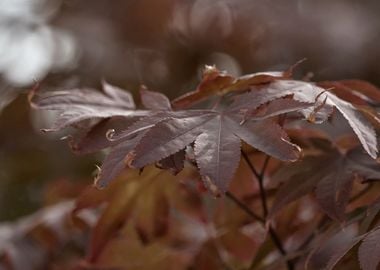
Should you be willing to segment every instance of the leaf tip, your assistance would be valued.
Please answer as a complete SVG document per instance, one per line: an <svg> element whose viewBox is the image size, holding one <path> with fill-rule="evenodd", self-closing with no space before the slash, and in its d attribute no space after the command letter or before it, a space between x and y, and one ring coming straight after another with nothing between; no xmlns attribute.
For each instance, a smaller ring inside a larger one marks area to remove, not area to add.
<svg viewBox="0 0 380 270"><path fill-rule="evenodd" d="M98 165L94 165L96 166L96 174L93 185L94 185L95 188L100 189L100 190L105 188L107 185L102 178L102 170Z"/></svg>

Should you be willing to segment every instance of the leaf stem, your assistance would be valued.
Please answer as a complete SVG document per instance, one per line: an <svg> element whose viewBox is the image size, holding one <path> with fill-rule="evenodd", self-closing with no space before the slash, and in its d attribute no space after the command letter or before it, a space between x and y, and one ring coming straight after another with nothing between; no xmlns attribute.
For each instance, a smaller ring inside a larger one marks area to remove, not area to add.
<svg viewBox="0 0 380 270"><path fill-rule="evenodd" d="M249 215L249 216L263 224L265 224L265 219L260 216L254 212L245 204L237 198L231 192L227 191L226 193L226 197L230 199L232 201L240 208Z"/></svg>
<svg viewBox="0 0 380 270"><path fill-rule="evenodd" d="M253 174L255 175L259 185L260 195L263 212L264 217L262 217L265 226L266 220L268 213L268 209L266 193L264 186L264 177L270 158L267 154L263 166L259 174L250 160L247 154L243 151L241 151L243 157L248 166ZM269 223L268 232L273 242L282 256L285 257L288 255L284 247L280 238L272 226ZM286 259L287 270L293 270L294 268L293 261Z"/></svg>
<svg viewBox="0 0 380 270"><path fill-rule="evenodd" d="M226 193L226 197L230 199L233 202L249 216L258 221L263 225L265 226L265 219L261 217L255 213L245 204L241 201L234 195L231 192L227 191ZM279 252L285 257L287 256L287 253L283 246L283 245L279 237L274 229L270 226L269 227L268 232L273 242L276 246ZM287 260L287 264L288 270L293 270L294 268L292 262L289 260Z"/></svg>
<svg viewBox="0 0 380 270"><path fill-rule="evenodd" d="M268 212L267 199L263 181L266 168L270 158L266 157L262 169L259 174L256 169L254 167L247 154L243 151L241 151L243 157L253 174L255 175L259 185L260 194L261 202L263 210L264 220L265 220L268 214Z"/></svg>

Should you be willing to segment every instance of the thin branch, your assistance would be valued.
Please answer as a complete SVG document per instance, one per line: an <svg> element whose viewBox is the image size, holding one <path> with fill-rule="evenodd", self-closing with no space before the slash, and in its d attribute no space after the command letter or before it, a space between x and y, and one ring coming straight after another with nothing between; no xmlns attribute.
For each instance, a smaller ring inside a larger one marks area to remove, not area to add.
<svg viewBox="0 0 380 270"><path fill-rule="evenodd" d="M252 163L250 161L247 154L243 151L241 151L241 153L244 159L252 172L256 177L257 178L259 179L261 177L260 175L254 167Z"/></svg>
<svg viewBox="0 0 380 270"><path fill-rule="evenodd" d="M226 193L226 197L230 199L232 201L240 208L250 216L254 219L255 219L264 225L265 224L265 220L257 214L252 211L247 205L242 202L231 193L232 192L227 191Z"/></svg>
<svg viewBox="0 0 380 270"><path fill-rule="evenodd" d="M242 150L242 155L247 164L258 181L260 193L261 202L263 209L264 218L265 220L268 214L268 210L266 194L264 187L263 178L264 173L268 163L269 159L266 158L262 169L260 173L258 173L256 169L254 167L247 154L243 151Z"/></svg>
<svg viewBox="0 0 380 270"><path fill-rule="evenodd" d="M269 229L269 233L271 237L271 238L277 247L279 251L283 256L287 256L287 253L283 246L282 242L278 235L277 234L274 230L273 227L270 226ZM289 263L289 261L286 262ZM292 269L294 268L289 268Z"/></svg>
<svg viewBox="0 0 380 270"><path fill-rule="evenodd" d="M233 202L242 210L248 214L248 215L254 219L255 219L263 225L265 226L265 219L261 217L252 211L247 205L242 202L231 193L231 192L227 191L226 193L226 197L230 199ZM273 242L281 254L285 257L287 256L287 253L283 246L283 245L279 237L274 229L270 226L268 231L271 238ZM288 270L293 270L294 268L292 262L288 259L286 262Z"/></svg>
<svg viewBox="0 0 380 270"><path fill-rule="evenodd" d="M262 194L263 200L265 203L263 206L264 217L266 220L266 218L268 214L267 198L267 194L265 189L264 188L264 180L265 172L269 163L270 157L269 155L266 155L266 157L264 161L264 163L260 172L259 185L260 183L260 193Z"/></svg>
<svg viewBox="0 0 380 270"><path fill-rule="evenodd" d="M259 174L257 171L250 160L247 154L243 151L241 151L242 155L248 166L254 175L255 175L259 185L261 202L263 210L263 214L264 226L265 224L268 213L268 210L266 192L264 186L264 178L265 172L269 162L269 156L266 156L263 166ZM286 250L285 250L281 240L271 225L269 225L268 231L271 238L276 247L283 257L287 257L287 253ZM286 261L287 269L289 270L293 270L294 266L292 261L287 259Z"/></svg>
<svg viewBox="0 0 380 270"><path fill-rule="evenodd" d="M266 159L265 157L264 163L260 172L260 177L263 178L266 170L269 163L270 157L269 155L266 155Z"/></svg>

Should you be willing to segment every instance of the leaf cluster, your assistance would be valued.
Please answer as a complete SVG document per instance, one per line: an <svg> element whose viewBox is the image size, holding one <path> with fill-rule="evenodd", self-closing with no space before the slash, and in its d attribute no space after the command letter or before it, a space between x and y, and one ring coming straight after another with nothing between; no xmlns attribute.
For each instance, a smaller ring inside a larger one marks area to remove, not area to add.
<svg viewBox="0 0 380 270"><path fill-rule="evenodd" d="M164 252L163 258L174 259L179 264L177 251L168 248L174 240L168 229L174 221L171 211L178 211L204 222L205 215L202 203L178 206L182 200L175 196L182 191L163 180L162 171L154 169L152 165L178 176L174 177L190 185L204 186L215 196L226 194L250 214L250 207L258 208L261 200L262 215L252 214L267 230L269 237L256 244L258 252L244 255L235 242L230 251L239 258L256 258L252 264L236 264L250 269L278 269L279 265L291 269L296 264L318 265L322 248L320 239L337 233L337 227L356 225L350 244L343 244L332 257L325 260L328 269L335 268L348 251L360 242L359 255L361 269L377 269L378 255L377 204L369 202L375 195L371 194L380 176L380 167L377 159L378 147L377 130L380 126L380 120L377 110L380 100L379 89L365 82L354 80L316 83L292 79L292 67L284 72L266 72L234 77L213 67L206 67L196 89L171 101L165 95L142 87L140 91L141 109L129 92L104 82L102 91L83 89L40 93L33 90L28 97L33 108L58 111L58 117L54 125L45 131L55 131L71 127L69 143L74 152L82 154L107 150L94 184L105 191L90 190L79 198L75 212L103 204L107 205L95 226L87 259L89 263L102 265L123 264L123 260L111 254L123 252L127 239L139 255L131 256L130 261L142 256ZM212 259L201 258L204 247L216 261L216 268L235 264L221 249L228 249L230 242L219 239L218 233L210 238L204 238L201 245L192 246L197 252L182 254L183 269L201 261L212 264ZM241 235L244 224L252 224L239 217L233 226L227 226L225 237L239 237L249 246L254 242L245 234ZM271 263L265 260L276 248L283 256ZM258 179L259 187L244 182L241 178L250 179L249 172ZM287 252L279 239L296 239ZM120 178L127 167L130 175L126 185ZM219 231L220 222L213 221L206 223ZM121 240L113 238L115 232L123 236ZM261 172L257 169L261 162L265 162ZM232 195L233 190L240 194L238 199ZM314 217L302 218L301 212L306 214ZM310 205L303 205L304 201L310 199ZM186 179L197 179L199 175L201 182ZM364 230L358 228L368 224ZM144 243L149 245L143 250ZM368 200L363 199L369 193Z"/></svg>

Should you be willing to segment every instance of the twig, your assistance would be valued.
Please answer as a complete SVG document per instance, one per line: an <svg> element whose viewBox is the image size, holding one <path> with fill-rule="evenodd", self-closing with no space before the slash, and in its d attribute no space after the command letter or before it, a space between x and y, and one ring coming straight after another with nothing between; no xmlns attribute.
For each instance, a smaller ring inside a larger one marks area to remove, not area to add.
<svg viewBox="0 0 380 270"><path fill-rule="evenodd" d="M227 191L226 193L226 197L230 199L233 202L241 209L254 219L255 219L263 225L265 226L265 219L261 217L252 211L247 205L242 202L231 193L231 192ZM271 226L269 226L269 230L268 231L270 235L272 240L281 254L285 257L287 254L278 235L277 234ZM293 266L292 265L289 269L289 261L287 261L288 267L289 270L293 270Z"/></svg>
<svg viewBox="0 0 380 270"><path fill-rule="evenodd" d="M267 199L265 190L264 185L264 175L270 159L268 156L266 157L262 168L259 174L257 171L250 160L247 154L243 151L241 151L242 155L248 166L254 175L255 175L259 185L260 195L263 211L263 215L264 225L265 225L268 212ZM276 246L278 250L282 255L283 257L287 257L287 253L283 246L281 239L279 237L276 232L271 225L269 225L268 230L270 236L273 242ZM287 258L286 262L288 270L293 270L294 268L293 262Z"/></svg>
<svg viewBox="0 0 380 270"><path fill-rule="evenodd" d="M264 219L257 214L252 211L247 205L242 202L231 193L232 192L227 191L226 193L226 197L230 199L232 201L240 208L250 216L254 219L255 219L264 225L265 223L265 219Z"/></svg>

